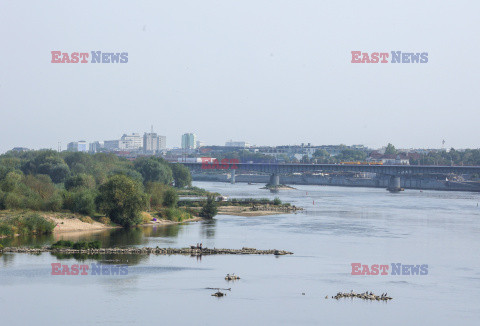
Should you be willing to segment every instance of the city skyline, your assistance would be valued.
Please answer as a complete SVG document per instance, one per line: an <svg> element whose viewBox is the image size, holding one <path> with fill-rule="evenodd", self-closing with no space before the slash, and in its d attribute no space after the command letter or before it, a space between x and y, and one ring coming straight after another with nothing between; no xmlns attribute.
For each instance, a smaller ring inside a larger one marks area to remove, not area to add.
<svg viewBox="0 0 480 326"><path fill-rule="evenodd" d="M0 35L6 47L16 51L4 51L0 65L0 106L1 112L0 153L19 145L34 148L56 148L59 141L65 146L70 141L108 139L113 135L148 129L152 122L161 133L173 141L169 146L180 146L180 135L186 130L196 133L207 144L221 144L230 139L244 140L257 145L275 145L308 142L316 144L364 144L370 147L378 147L389 142L399 147L439 148L444 138L448 148L479 148L476 116L480 95L475 89L479 82L480 63L473 54L480 52L480 43L475 41L479 31L476 13L480 4L469 1L457 1L454 7L423 2L408 1L379 12L371 9L383 6L383 2L373 2L371 6L312 1L292 2L259 0L219 5L209 1L200 3L150 2L141 7L134 3L122 3L123 10L112 16L110 4L96 5L98 18L79 29L78 22L90 19L91 7L80 2L70 4L60 3L46 13L42 3L30 2L3 3ZM85 64L51 63L51 51L74 52L94 51L128 53L128 64ZM396 51L428 53L428 63L418 64L351 64L353 50L367 53ZM18 17L30 18L34 25L18 26ZM133 11L139 19L130 19Z"/></svg>

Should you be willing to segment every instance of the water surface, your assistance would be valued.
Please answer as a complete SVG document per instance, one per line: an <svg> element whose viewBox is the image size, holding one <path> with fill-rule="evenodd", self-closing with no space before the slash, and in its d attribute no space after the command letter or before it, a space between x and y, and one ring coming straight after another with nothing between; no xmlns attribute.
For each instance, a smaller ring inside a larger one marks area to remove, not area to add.
<svg viewBox="0 0 480 326"><path fill-rule="evenodd" d="M98 239L106 246L184 247L201 241L205 247L230 248L253 247L261 249L283 249L295 252L293 256L205 256L200 259L186 256L170 256L112 255L95 257L12 254L3 254L0 258L0 314L3 325L20 325L41 323L85 325L114 323L146 325L156 324L175 325L348 325L364 325L381 322L391 325L449 325L453 324L476 325L480 319L480 261L477 256L480 245L480 195L475 193L408 190L399 194L391 194L381 189L302 186L272 195L258 185L195 182L196 186L237 198L264 197L272 199L278 195L281 200L306 208L302 213L255 217L218 216L214 220L177 225L115 230L84 234L67 234L33 238L1 239L2 245L38 245L49 244L59 239L86 240ZM125 276L51 276L51 264L56 262L67 264L83 263L128 264L130 272ZM428 275L392 276L351 276L351 262L370 264L429 264ZM389 302L376 302L324 299L339 292L351 290L381 293L386 292L395 299ZM206 287L232 287L225 298L212 297ZM241 276L241 281L227 283L223 278L232 271Z"/></svg>

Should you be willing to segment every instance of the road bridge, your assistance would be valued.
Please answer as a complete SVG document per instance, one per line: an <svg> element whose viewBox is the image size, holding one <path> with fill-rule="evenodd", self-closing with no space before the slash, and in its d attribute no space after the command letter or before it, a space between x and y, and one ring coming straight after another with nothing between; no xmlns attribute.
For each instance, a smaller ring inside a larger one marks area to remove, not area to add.
<svg viewBox="0 0 480 326"><path fill-rule="evenodd" d="M269 184L276 185L280 184L280 176L283 174L300 173L311 172L309 173L348 172L363 172L381 174L390 176L390 183L389 190L395 191L400 189L400 180L401 176L410 175L433 174L480 174L480 166L454 166L410 165L379 165L357 164L297 164L275 163L237 163L234 165L225 165L209 163L195 163L179 162L193 171L198 172L211 169L226 170L233 170L233 175L236 171L243 171L267 173L271 175ZM232 174L232 183L236 179Z"/></svg>

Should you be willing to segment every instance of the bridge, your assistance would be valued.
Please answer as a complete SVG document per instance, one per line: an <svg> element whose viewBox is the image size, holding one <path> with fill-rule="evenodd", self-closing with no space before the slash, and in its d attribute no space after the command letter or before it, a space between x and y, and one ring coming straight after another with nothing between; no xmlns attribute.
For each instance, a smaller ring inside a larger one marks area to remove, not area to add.
<svg viewBox="0 0 480 326"><path fill-rule="evenodd" d="M297 164L275 163L238 163L230 165L226 164L198 163L194 163L180 162L192 171L198 171L216 169L220 171L225 170L232 170L232 183L235 183L235 170L267 173L271 175L270 180L270 184L275 186L280 184L280 174L312 172L363 172L381 174L390 176L389 190L395 191L400 190L400 176L426 174L480 174L480 166L440 166L410 165L379 165L357 164Z"/></svg>

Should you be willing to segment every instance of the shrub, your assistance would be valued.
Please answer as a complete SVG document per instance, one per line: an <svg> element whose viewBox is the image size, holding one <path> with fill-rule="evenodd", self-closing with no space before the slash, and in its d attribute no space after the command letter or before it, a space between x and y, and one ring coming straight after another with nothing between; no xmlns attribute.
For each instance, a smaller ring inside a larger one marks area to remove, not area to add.
<svg viewBox="0 0 480 326"><path fill-rule="evenodd" d="M7 224L8 223L0 223L0 235L9 236L14 234L14 231L12 226Z"/></svg>
<svg viewBox="0 0 480 326"><path fill-rule="evenodd" d="M101 245L99 241L96 240L88 243L88 248L93 249L100 249L101 247Z"/></svg>
<svg viewBox="0 0 480 326"><path fill-rule="evenodd" d="M42 234L44 234L51 233L56 225L55 224L55 223L43 217L38 214L34 213L25 217L23 220L24 225L28 229L29 233Z"/></svg>
<svg viewBox="0 0 480 326"><path fill-rule="evenodd" d="M99 218L99 222L106 225L110 225L111 224L111 220L107 217L103 216Z"/></svg>
<svg viewBox="0 0 480 326"><path fill-rule="evenodd" d="M60 240L56 242L50 247L55 248L70 248L75 244L71 241L64 240Z"/></svg>
<svg viewBox="0 0 480 326"><path fill-rule="evenodd" d="M177 204L178 200L178 196L177 192L173 189L169 189L165 191L163 198L163 206L168 207L175 207Z"/></svg>
<svg viewBox="0 0 480 326"><path fill-rule="evenodd" d="M84 216L80 217L80 219L82 222L92 224L94 222L92 218L88 216Z"/></svg>
<svg viewBox="0 0 480 326"><path fill-rule="evenodd" d="M282 202L279 197L275 197L273 201L273 204L276 205L281 205L282 203Z"/></svg>
<svg viewBox="0 0 480 326"><path fill-rule="evenodd" d="M73 244L72 248L76 250L82 250L87 249L89 248L89 244L87 242L81 241L79 242L77 242Z"/></svg>
<svg viewBox="0 0 480 326"><path fill-rule="evenodd" d="M148 223L152 221L153 218L152 217L149 213L143 212L141 214L142 218L142 222L144 223Z"/></svg>
<svg viewBox="0 0 480 326"><path fill-rule="evenodd" d="M217 205L215 201L214 196L210 195L208 195L207 200L204 205L199 215L204 218L212 219L217 213Z"/></svg>

